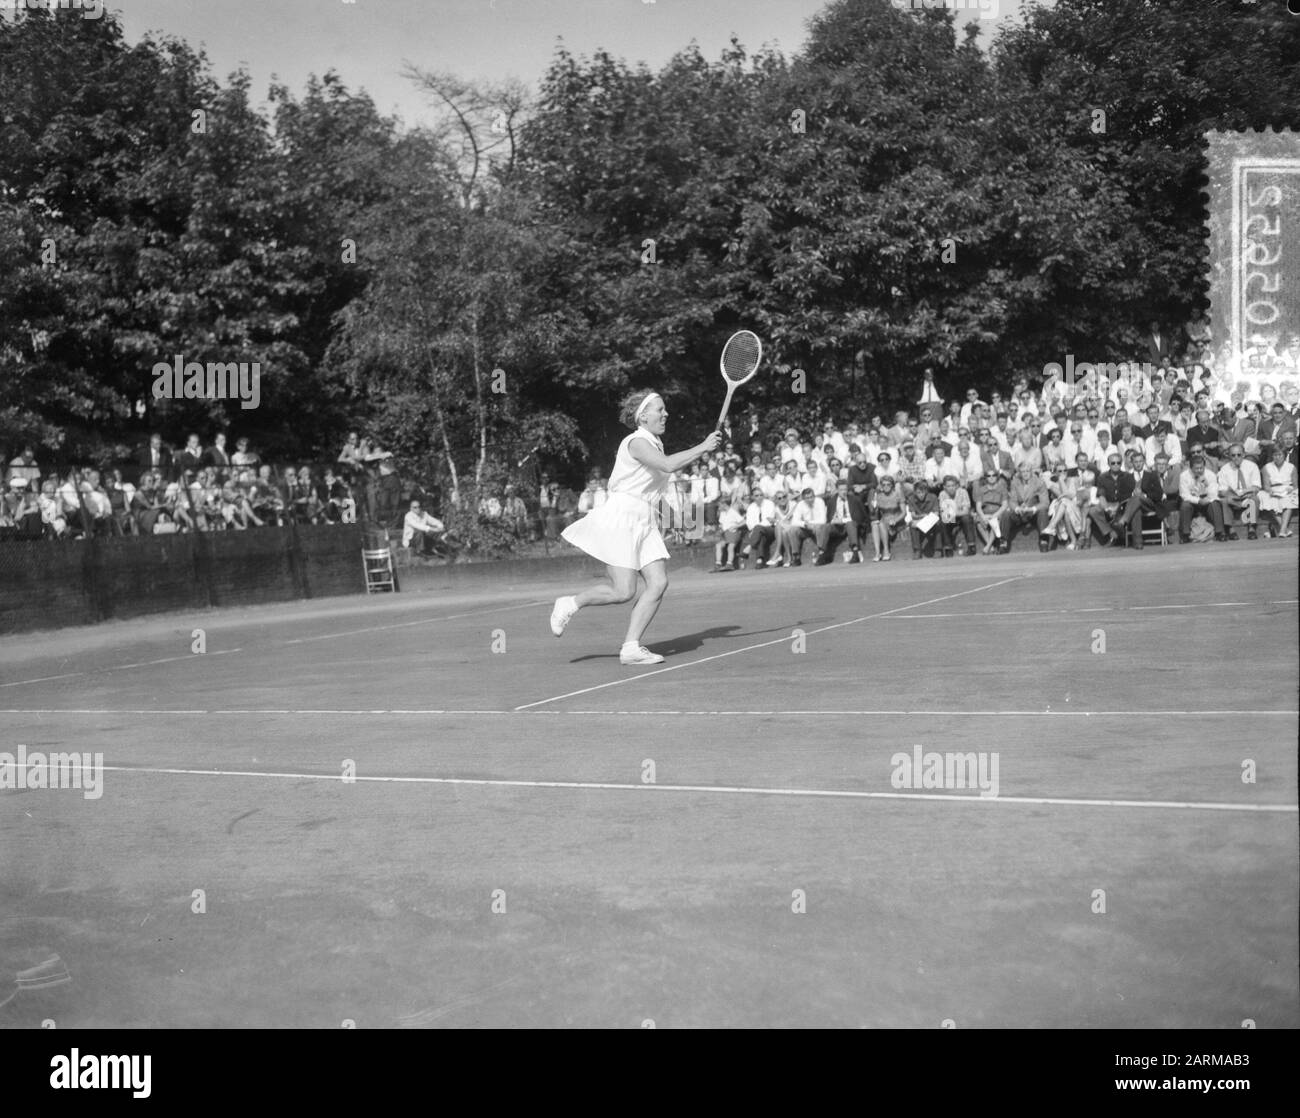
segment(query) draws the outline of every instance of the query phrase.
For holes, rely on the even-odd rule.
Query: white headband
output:
[[[663,401],[658,393],[652,392],[645,397],[636,410],[634,414],[634,421],[639,423],[642,414],[651,402],[657,400]]]

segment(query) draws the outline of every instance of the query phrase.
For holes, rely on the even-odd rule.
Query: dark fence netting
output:
[[[362,531],[359,525],[291,525],[281,528],[173,535],[109,537],[67,541],[0,540],[0,632],[15,632],[86,624],[176,610],[243,605],[362,592],[366,588],[361,559]]]

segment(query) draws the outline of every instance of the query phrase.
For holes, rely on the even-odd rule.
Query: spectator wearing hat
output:
[[[1010,502],[1008,485],[998,470],[990,464],[984,471],[982,477],[974,482],[972,488],[972,507],[976,530],[984,543],[984,554],[991,554],[995,549],[1002,553],[1007,552],[1010,521]]]
[[[1246,458],[1242,444],[1234,443],[1228,447],[1228,459],[1218,470],[1216,480],[1219,500],[1223,507],[1223,519],[1226,537],[1230,540],[1238,540],[1236,531],[1231,526],[1235,514],[1239,515],[1242,523],[1246,526],[1248,539],[1253,540],[1257,538],[1259,495],[1262,485],[1261,474],[1257,466]]]
[[[896,467],[896,476],[901,486],[905,498],[917,487],[928,488],[926,477],[926,459],[918,453],[915,440],[910,436],[905,438],[900,448],[900,454]]]
[[[1190,533],[1193,517],[1198,514],[1210,521],[1214,528],[1214,539],[1219,542],[1225,541],[1222,506],[1220,502],[1216,477],[1213,471],[1209,470],[1203,456],[1191,459],[1190,468],[1182,473],[1180,481],[1180,515],[1179,538],[1182,543],[1191,543]]]
[[[24,478],[28,483],[28,492],[34,495],[39,491],[42,474],[40,469],[35,460],[34,448],[29,444],[24,444],[20,454],[10,461],[6,483],[17,477]]]
[[[7,490],[0,499],[0,522],[14,538],[38,540],[45,534],[39,501],[32,491],[28,478],[24,476],[14,476],[9,479]]]

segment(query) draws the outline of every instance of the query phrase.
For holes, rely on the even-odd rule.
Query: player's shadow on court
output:
[[[776,633],[788,633],[788,628],[781,627],[765,630],[742,632],[739,625],[716,626],[699,632],[648,643],[646,647],[652,651],[665,656],[678,655],[702,649],[708,642],[725,638],[739,638],[770,635]],[[618,659],[618,652],[611,653],[592,654],[575,658],[570,663],[577,663],[591,660]]]

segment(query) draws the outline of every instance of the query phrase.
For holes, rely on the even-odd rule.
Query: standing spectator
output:
[[[223,432],[218,432],[214,437],[214,444],[203,452],[203,464],[215,470],[217,478],[224,478],[231,468],[231,457],[227,450],[227,435]]]
[[[162,477],[170,476],[172,465],[172,456],[170,450],[163,445],[159,432],[150,432],[148,445],[136,454],[136,463],[138,470],[138,477],[142,477],[145,472],[156,472]]]
[[[1294,463],[1288,460],[1286,448],[1279,443],[1273,446],[1272,461],[1266,465],[1262,475],[1263,488],[1259,496],[1260,509],[1269,520],[1270,533],[1275,531],[1280,538],[1290,538],[1292,534],[1289,525],[1295,511],[1300,505],[1300,496],[1297,485],[1297,469]]]
[[[362,451],[358,432],[352,431],[347,434],[343,447],[338,456],[337,461],[345,477],[352,479],[356,477],[362,466]],[[543,483],[547,480],[543,477]]]
[[[195,473],[203,467],[205,454],[197,433],[192,433],[188,435],[186,446],[176,456],[174,463],[177,475],[182,479],[191,472]]]
[[[112,509],[110,500],[102,485],[100,472],[96,470],[90,469],[84,472],[79,488],[82,504],[89,515],[91,526],[91,533],[95,535],[111,535],[113,530]]]
[[[1240,514],[1241,520],[1248,530],[1248,540],[1257,539],[1258,499],[1262,483],[1260,471],[1256,465],[1245,458],[1244,446],[1233,442],[1228,449],[1228,461],[1219,469],[1216,479],[1220,502],[1223,507],[1223,520],[1228,540],[1235,540],[1239,538],[1231,526],[1235,513]]]
[[[1222,506],[1219,501],[1217,481],[1213,472],[1207,470],[1204,458],[1193,458],[1189,469],[1183,472],[1180,483],[1180,541],[1185,544],[1191,542],[1191,526],[1194,515],[1199,514],[1211,522],[1214,529],[1214,539],[1218,542],[1225,542]]]
[[[241,436],[236,442],[236,452],[231,457],[231,465],[235,467],[250,467],[257,470],[261,465],[260,457],[250,447],[249,439]]]

